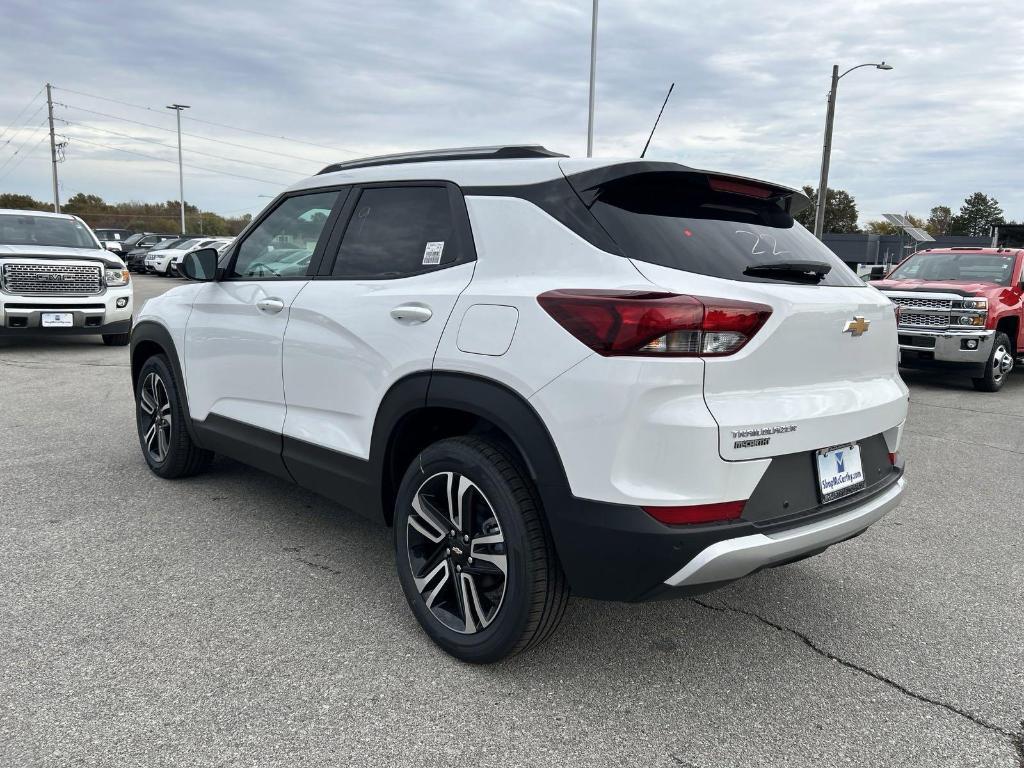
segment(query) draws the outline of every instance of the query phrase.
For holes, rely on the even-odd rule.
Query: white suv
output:
[[[556,628],[569,594],[623,601],[705,592],[766,567],[794,562],[859,534],[897,505],[905,486],[898,449],[909,393],[897,373],[895,316],[892,303],[857,277],[791,217],[809,202],[790,188],[661,162],[571,160],[538,147],[516,146],[391,156],[335,165],[284,193],[221,256],[204,249],[186,256],[181,271],[195,281],[147,302],[132,335],[132,370],[141,450],[153,471],[166,479],[195,474],[218,452],[274,473],[394,528],[397,570],[410,606],[424,629],[445,650],[466,661],[490,662],[539,643]]]
[[[129,343],[133,309],[133,295],[129,272],[121,258],[105,249],[83,220],[73,215],[21,210],[0,210],[0,338],[33,335],[99,334],[108,346],[125,346]]]

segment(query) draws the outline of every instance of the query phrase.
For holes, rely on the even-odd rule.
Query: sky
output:
[[[224,214],[257,213],[279,190],[335,161],[396,151],[508,143],[537,143],[576,157],[586,153],[591,0],[373,0],[332,0],[177,2],[0,0],[0,190],[52,200],[43,83],[52,82],[58,140],[68,142],[58,169],[63,199],[81,190],[111,201],[178,199],[174,114],[164,105],[189,104],[183,118],[186,200]],[[829,185],[854,195],[862,223],[891,211],[926,215],[933,205],[957,207],[973,191],[997,197],[1008,219],[1024,221],[1024,18],[1018,0],[971,3],[942,0],[820,0],[816,2],[736,0],[601,0],[599,12],[595,157],[638,157],[670,82],[676,86],[647,157],[795,185],[817,185],[830,70],[886,60],[894,70],[859,69],[840,80]]]

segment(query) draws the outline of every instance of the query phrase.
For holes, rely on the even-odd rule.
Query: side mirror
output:
[[[217,273],[218,255],[216,250],[212,248],[204,248],[185,254],[178,270],[188,279],[205,282],[215,280]]]

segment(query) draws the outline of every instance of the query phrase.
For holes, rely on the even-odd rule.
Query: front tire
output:
[[[1015,355],[1012,343],[1007,334],[998,331],[994,337],[992,352],[986,364],[983,377],[971,379],[976,390],[984,392],[999,392],[1014,367]]]
[[[205,470],[213,459],[213,453],[197,446],[192,440],[185,423],[186,418],[179,389],[167,359],[164,355],[155,355],[144,361],[136,386],[136,409],[138,433],[142,452],[152,471],[159,476],[168,479],[192,476]]]
[[[506,449],[496,442],[475,436],[444,439],[428,447],[412,462],[399,487],[394,518],[396,561],[400,582],[414,615],[430,638],[452,656],[470,663],[491,663],[531,648],[549,637],[560,622],[570,593],[541,514],[534,486]]]
[[[107,346],[127,346],[130,342],[131,335],[128,331],[127,333],[115,334],[103,334],[102,337],[103,344]]]

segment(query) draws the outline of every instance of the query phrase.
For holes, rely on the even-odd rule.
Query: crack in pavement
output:
[[[845,667],[870,677],[919,702],[939,707],[993,733],[1008,739],[1015,750],[1020,768],[1024,768],[1024,721],[1021,722],[1021,729],[1014,732],[954,705],[913,691],[892,679],[840,657],[816,644],[809,636],[795,629],[776,623],[755,612],[727,604],[717,605],[695,598],[691,598],[692,602],[714,611],[726,613],[731,612],[748,616],[778,631],[792,635],[817,654],[836,662]]]
[[[1024,451],[1009,448],[976,441],[952,438],[909,429],[905,429],[905,434],[928,437],[941,440],[947,443],[960,443],[984,447],[994,450],[1005,452],[1017,455],[1024,455]]]
[[[911,398],[909,402],[927,407],[939,408],[953,410],[997,416],[1024,419],[1024,415],[1001,411],[992,411],[979,409],[975,409],[943,404],[931,403]]]
[[[120,367],[126,368],[130,365],[126,363],[79,362],[46,362],[27,360],[13,360],[0,358],[0,365],[29,369],[61,367]]]

